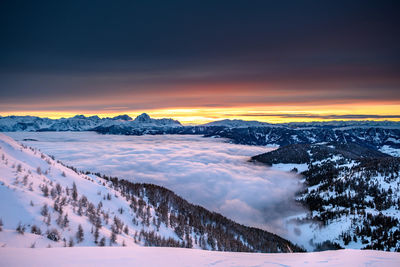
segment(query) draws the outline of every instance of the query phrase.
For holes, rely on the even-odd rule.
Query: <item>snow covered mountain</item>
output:
[[[148,129],[154,127],[176,127],[181,125],[178,121],[170,119],[152,119],[145,113],[143,113],[134,120],[127,115],[121,115],[111,118],[100,118],[97,116],[93,116],[87,117],[83,115],[79,115],[69,118],[52,119],[29,116],[16,116],[0,117],[0,131],[10,131],[8,132],[17,131],[89,131],[101,126],[104,127],[120,127],[141,128]]]
[[[152,129],[146,129],[128,125],[110,126],[99,126],[93,130],[99,133],[108,134],[143,135],[144,134],[198,134],[207,137],[221,137],[226,138],[237,144],[256,145],[267,146],[265,145],[282,146],[293,144],[311,144],[331,142],[344,144],[351,143],[355,143],[367,147],[376,149],[394,156],[400,156],[400,123],[396,122],[330,122],[295,124],[269,124],[255,121],[227,120],[223,120],[199,126],[166,127],[162,128],[153,127]]]
[[[287,252],[302,251],[302,249],[272,233],[238,224],[218,214],[189,203],[166,188],[150,184],[136,184],[115,178],[80,172],[72,167],[68,167],[35,149],[21,145],[5,135],[0,134],[0,229],[0,247],[33,247],[92,246],[157,246],[180,247],[227,251],[266,252]]]
[[[302,171],[306,188],[304,192],[300,192],[297,200],[308,208],[310,212],[294,219],[297,223],[297,230],[299,234],[311,230],[314,236],[310,241],[311,244],[327,248],[331,247],[335,248],[342,247],[349,248],[400,251],[400,159],[354,143],[346,144],[331,143],[315,145],[301,144],[284,146],[274,151],[256,156],[251,159],[273,166],[294,171]]]
[[[377,127],[367,128],[303,128],[294,129],[286,127],[240,127],[232,128],[224,126],[187,126],[160,128],[154,127],[150,129],[121,125],[122,126],[98,127],[94,129],[97,133],[106,134],[141,135],[146,134],[198,134],[207,137],[220,137],[229,139],[231,143],[250,145],[258,145],[265,146],[269,145],[276,146],[283,146],[291,144],[311,144],[331,142],[344,144],[349,143],[355,143],[364,146],[376,149],[394,156],[400,156],[400,129],[394,128],[381,128]]]
[[[224,120],[215,121],[201,125],[202,126],[220,126],[230,128],[236,128],[259,127],[283,127],[293,129],[302,129],[306,128],[310,129],[315,128],[337,129],[362,128],[379,128],[396,129],[400,129],[400,122],[390,121],[367,121],[369,120],[361,121],[326,121],[304,122],[279,123],[275,124],[257,121],[249,121],[234,119],[235,120],[226,119]]]
[[[164,119],[156,119],[150,118],[149,114],[144,113],[134,118],[136,119],[130,124],[135,125],[142,127],[156,127],[154,126],[163,127],[171,127],[182,126],[179,121],[176,120],[163,118]]]
[[[229,120],[218,121],[198,126],[182,126],[179,121],[168,119],[153,119],[144,112],[133,120],[128,115],[122,115],[111,118],[100,118],[96,116],[87,117],[80,115],[70,118],[52,119],[27,116],[16,116],[0,117],[0,131],[95,131],[102,134],[140,135],[149,134],[196,134],[208,137],[221,137],[230,139],[232,143],[251,145],[266,145],[283,146],[291,144],[311,144],[327,142],[345,143],[356,143],[364,146],[371,147],[394,156],[400,156],[400,122],[382,121],[340,121],[279,124],[271,124],[255,121]]]
[[[393,129],[395,128],[400,129],[400,122],[396,121],[378,121],[363,120],[359,121],[327,121],[321,122],[317,121],[313,122],[294,122],[283,124],[291,128],[332,128],[330,129],[337,128],[343,129],[346,128],[375,128],[373,127],[382,128]]]
[[[201,126],[208,126],[206,127],[213,126],[221,126],[231,128],[238,128],[257,127],[282,127],[278,124],[272,124],[263,122],[255,121],[248,121],[233,119],[235,120],[226,119],[224,120],[216,121],[204,124]]]
[[[345,144],[348,143],[354,143],[381,151],[396,156],[400,156],[400,129],[390,128],[391,129],[377,127],[365,128],[337,128],[333,129],[327,128],[305,128],[293,129],[284,127],[280,128],[276,127],[259,127],[237,128],[215,127],[208,127],[208,128],[198,130],[206,136],[212,136],[228,138],[234,143],[252,145],[272,145],[283,146],[291,144],[314,144],[330,142]]]

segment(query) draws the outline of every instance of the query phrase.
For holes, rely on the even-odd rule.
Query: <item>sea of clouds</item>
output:
[[[165,186],[191,202],[220,213],[240,223],[265,229],[284,236],[289,236],[283,223],[284,219],[302,211],[293,201],[295,193],[302,186],[296,174],[271,169],[263,165],[249,162],[250,157],[274,149],[264,147],[229,144],[226,139],[208,138],[190,135],[125,136],[119,135],[101,135],[91,132],[16,132],[7,134],[15,139],[33,147],[37,147],[45,153],[55,156],[58,160],[82,170],[86,170],[127,179],[134,182],[145,182]],[[22,141],[27,138],[38,140],[36,141]]]

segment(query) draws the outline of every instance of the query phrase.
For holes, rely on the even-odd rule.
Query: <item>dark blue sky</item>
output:
[[[0,108],[2,112],[27,108],[52,110],[54,102],[64,99],[56,106],[64,110],[80,109],[84,106],[89,109],[97,110],[106,107],[108,103],[100,101],[112,95],[115,106],[121,98],[121,104],[132,109],[144,109],[164,107],[205,106],[263,105],[292,103],[356,101],[400,101],[399,1],[0,1]],[[249,97],[225,99],[222,92],[232,95],[245,90],[249,91]],[[85,103],[77,101],[77,95],[84,98],[96,97],[97,101]],[[157,95],[164,97],[157,100]],[[166,101],[165,95],[171,96]]]

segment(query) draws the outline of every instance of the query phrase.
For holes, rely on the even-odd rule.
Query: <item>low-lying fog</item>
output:
[[[16,132],[7,134],[13,138],[30,146],[38,148],[46,154],[54,155],[58,160],[82,170],[97,172],[130,180],[134,182],[144,182],[157,184],[167,187],[191,202],[221,213],[226,216],[240,223],[265,229],[287,237],[282,219],[299,212],[299,208],[293,203],[293,196],[300,186],[299,177],[294,174],[271,169],[265,166],[247,162],[251,156],[272,150],[272,148],[231,144],[224,139],[204,138],[200,136],[186,135],[129,136],[115,135],[101,135],[91,132]],[[22,141],[27,138],[39,141]]]

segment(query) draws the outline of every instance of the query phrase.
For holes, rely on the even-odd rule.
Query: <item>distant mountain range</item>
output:
[[[386,121],[338,121],[316,122],[303,122],[274,124],[256,121],[235,120],[226,119],[195,126],[183,126],[179,121],[165,118],[161,119],[153,119],[148,114],[144,113],[134,119],[126,114],[113,117],[101,118],[97,116],[93,116],[87,117],[83,115],[78,115],[68,118],[53,119],[30,116],[12,116],[0,117],[0,131],[4,132],[7,131],[97,131],[97,129],[103,130],[108,128],[112,129],[117,128],[123,130],[128,130],[144,128],[152,129],[153,127],[158,128],[180,127],[189,129],[193,129],[197,132],[205,127],[218,127],[234,129],[235,128],[269,128],[304,129],[312,129],[317,128],[330,129],[367,128],[375,127],[389,129],[400,129],[400,122]]]
[[[354,143],[381,151],[396,156],[400,156],[400,122],[386,121],[337,121],[272,124],[255,121],[231,120],[222,120],[196,126],[184,126],[179,121],[171,119],[152,119],[148,114],[144,113],[133,119],[127,115],[122,115],[111,118],[100,118],[96,116],[86,117],[82,115],[78,115],[71,118],[52,119],[27,116],[16,116],[0,117],[0,131],[93,131],[103,134],[141,135],[148,134],[196,134],[208,137],[220,137],[227,138],[234,143],[252,145],[266,145],[283,146],[291,144],[310,144],[332,142],[344,144],[349,143]]]
[[[178,121],[171,119],[152,119],[148,114],[144,113],[133,119],[127,115],[121,115],[111,118],[100,118],[97,116],[93,116],[87,117],[83,115],[79,115],[69,118],[52,119],[29,116],[16,116],[0,117],[0,131],[80,131],[92,131],[99,126],[106,127],[111,127],[115,126],[129,128],[142,128],[165,127],[173,127],[182,126]]]
[[[281,125],[277,124],[272,124],[264,122],[254,121],[248,121],[233,119],[235,120],[226,119],[225,120],[221,120],[208,123],[207,123],[202,126],[216,126],[233,128],[237,128],[256,127],[282,127]]]

